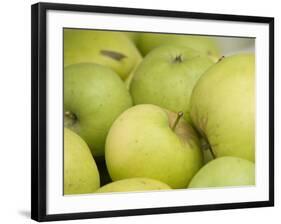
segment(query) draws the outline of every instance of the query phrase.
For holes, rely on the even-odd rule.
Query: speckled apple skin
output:
[[[125,179],[109,183],[110,184],[105,185],[97,190],[96,193],[121,192],[139,192],[143,191],[162,190],[170,190],[171,188],[166,184],[157,180],[146,178],[128,178],[130,179]]]
[[[199,147],[199,141],[195,132],[182,118],[174,131],[170,128],[176,118],[176,115],[157,106],[153,105],[137,105],[127,110],[119,116],[113,124],[108,134],[106,142],[105,155],[107,167],[113,181],[136,177],[145,177],[155,179],[163,182],[174,188],[186,188],[190,180],[203,164],[203,158],[201,149]]]
[[[65,125],[77,133],[86,141],[95,157],[102,156],[104,155],[104,147],[107,134],[114,120],[125,110],[132,106],[132,102],[131,97],[124,83],[116,73],[107,67],[95,64],[79,64],[75,65],[70,65],[64,69],[64,110],[74,113],[77,118],[73,125],[71,122],[67,122],[67,118],[65,116]]]
[[[70,130],[64,127],[64,194],[68,195],[69,194],[79,194],[92,193],[96,191],[100,186],[100,182],[99,173],[95,161],[92,156],[89,148],[83,139],[79,136]]]
[[[193,49],[209,57],[214,61],[216,61],[221,57],[220,54],[220,49],[217,40],[214,38],[205,36],[189,35],[185,35],[163,34],[141,33],[138,36],[137,42],[136,42],[138,47],[143,55],[147,55],[149,53],[154,49],[160,46],[163,46],[173,44],[179,44]]]
[[[143,60],[136,70],[130,86],[130,90],[134,104],[154,104],[172,111],[176,113],[180,111],[184,112],[184,118],[189,122],[190,102],[190,97],[193,89],[196,83],[201,76],[213,63],[208,57],[203,55],[198,52],[186,47],[179,45],[171,45],[167,46],[162,46],[149,53]]]
[[[235,157],[221,157],[211,161],[201,168],[191,181],[188,188],[198,188],[219,187],[236,186],[255,185],[255,167],[254,163],[247,160]]]
[[[255,59],[254,54],[239,54],[224,58],[211,68],[200,78],[195,87],[191,99],[191,118],[197,129],[208,142],[215,156],[215,157],[228,156],[240,157],[251,161],[255,161]]]
[[[127,78],[141,57],[139,52],[135,45],[128,37],[125,33],[119,32],[103,31],[80,29],[64,29],[64,66],[81,63],[94,63],[103,65],[109,67],[113,70],[124,80]]]

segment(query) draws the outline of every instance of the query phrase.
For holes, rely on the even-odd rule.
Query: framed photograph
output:
[[[33,220],[46,221],[139,215],[274,206],[274,18],[189,12],[46,3],[32,4],[32,200],[31,215]]]

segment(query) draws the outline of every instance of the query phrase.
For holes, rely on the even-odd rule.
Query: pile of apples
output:
[[[255,184],[255,58],[253,53],[242,53],[224,57],[220,53],[216,38],[203,36],[103,31],[80,29],[64,29],[64,36],[64,194],[76,194],[127,191],[135,191],[238,186]]]

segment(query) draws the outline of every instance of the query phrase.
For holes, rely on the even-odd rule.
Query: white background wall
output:
[[[30,212],[30,5],[37,1],[14,1],[1,2],[0,13],[0,107],[0,223],[35,223],[29,218]],[[275,38],[275,55],[276,59],[275,74],[276,97],[275,110],[275,132],[276,140],[275,144],[276,180],[276,206],[272,208],[245,209],[177,214],[146,216],[114,218],[91,220],[60,222],[61,223],[97,223],[102,224],[113,223],[132,224],[156,222],[163,223],[229,223],[280,223],[281,213],[281,203],[280,190],[281,185],[280,170],[280,154],[279,150],[281,146],[280,136],[281,120],[280,122],[281,104],[278,96],[281,96],[281,88],[277,89],[280,79],[280,38],[280,7],[277,0],[273,1],[219,0],[206,1],[202,0],[190,1],[184,1],[176,0],[168,1],[136,0],[99,0],[93,1],[79,0],[72,0],[59,2],[85,4],[162,9],[217,13],[249,15],[264,16],[274,16],[276,33]]]

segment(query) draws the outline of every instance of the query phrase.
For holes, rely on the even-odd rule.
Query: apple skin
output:
[[[128,178],[130,179],[125,179],[113,182],[103,186],[104,187],[99,188],[95,193],[100,193],[119,192],[138,192],[142,191],[161,190],[169,190],[171,189],[168,185],[157,180],[146,178]]]
[[[130,90],[130,86],[134,76],[135,75],[135,71],[136,71],[138,67],[141,63],[143,59],[140,55],[140,58],[139,56],[136,64],[134,68],[126,79],[127,80],[124,80],[126,86],[128,90]]]
[[[112,69],[124,80],[128,77],[137,62],[140,55],[135,45],[128,37],[125,33],[118,32],[104,31],[87,30],[77,29],[64,29],[64,66],[80,63],[94,63],[104,65]]]
[[[189,121],[189,106],[191,93],[196,83],[200,77],[213,63],[209,58],[190,48],[178,45],[167,45],[159,47],[148,54],[137,68],[130,86],[130,90],[134,104],[154,104],[172,111],[176,112],[180,111],[184,112],[184,118]]]
[[[136,177],[145,177],[155,179],[163,182],[174,188],[186,188],[190,180],[203,164],[203,157],[201,149],[199,147],[199,141],[196,134],[190,125],[184,119],[180,119],[173,132],[172,127],[178,115],[163,109],[157,106],[144,104],[135,106],[125,111],[116,119],[109,131],[106,142],[105,154],[106,164],[110,175],[113,181]]]
[[[88,144],[92,152],[93,156],[104,156],[104,146],[107,133],[114,120],[125,110],[132,106],[132,101],[129,93],[124,83],[116,73],[107,67],[95,64],[78,64],[69,66],[64,69],[64,120],[65,127],[68,127],[79,134]],[[69,111],[71,115],[69,117]]]
[[[129,38],[132,42],[136,44],[138,40],[139,34],[138,32],[124,32]]]
[[[240,157],[251,161],[255,161],[255,59],[253,54],[239,54],[224,58],[208,70],[200,79],[197,83],[193,91],[191,99],[191,116],[193,123],[198,131],[207,141],[215,157],[229,156]]]
[[[138,49],[141,51],[142,55],[147,55],[151,50],[155,48],[163,45],[178,44],[188,47],[189,47],[201,53],[210,57],[213,61],[217,61],[220,57],[220,51],[218,45],[218,44],[215,39],[211,37],[192,35],[167,34],[144,33],[140,33],[138,37],[137,42]]]
[[[221,157],[211,161],[199,170],[195,176],[192,179],[189,185],[189,188],[196,188],[217,187],[236,186],[251,185],[255,185],[255,167],[254,163],[247,160],[235,157]]]
[[[84,140],[79,136],[77,134],[66,128],[64,128],[64,194],[68,195],[69,194],[78,194],[91,193],[96,191],[100,187],[100,183],[99,174],[95,161],[92,156],[89,148]]]

